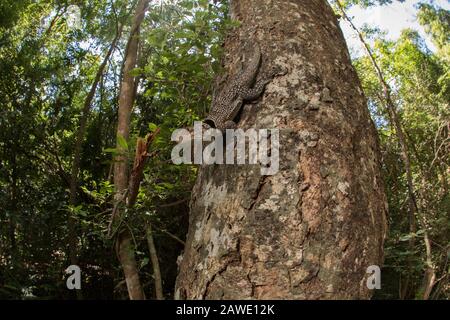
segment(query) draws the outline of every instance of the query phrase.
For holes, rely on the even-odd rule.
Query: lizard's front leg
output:
[[[237,124],[233,121],[229,120],[230,121],[226,121],[223,127],[223,129],[224,131],[228,129],[235,129],[237,128]]]

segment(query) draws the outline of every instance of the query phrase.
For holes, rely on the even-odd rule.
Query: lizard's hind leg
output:
[[[242,98],[247,101],[250,101],[255,100],[261,96],[266,86],[271,80],[272,79],[266,79],[268,80],[264,80],[257,82],[253,88],[245,90],[242,93]]]

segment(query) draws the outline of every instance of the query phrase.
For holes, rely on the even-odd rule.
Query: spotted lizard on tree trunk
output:
[[[243,106],[244,102],[248,102],[253,101],[260,97],[264,90],[266,85],[272,80],[273,76],[271,77],[256,81],[261,64],[261,50],[259,45],[255,45],[254,53],[247,67],[236,76],[232,80],[218,95],[213,97],[212,107],[208,116],[204,121],[205,124],[210,127],[219,129],[223,131],[227,129],[234,129],[237,125],[235,120],[240,111]]]

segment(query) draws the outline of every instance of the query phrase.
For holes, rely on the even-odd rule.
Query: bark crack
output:
[[[214,273],[210,279],[206,282],[204,290],[201,297],[201,300],[204,300],[208,293],[210,285],[214,282],[217,276],[219,276],[227,270],[230,264],[231,263],[226,263],[225,265],[221,267],[218,271]]]
[[[248,211],[251,211],[254,207],[255,205],[258,201],[260,197],[261,192],[269,177],[270,176],[262,176],[259,181],[258,184],[258,185],[252,198],[252,201],[248,209]]]

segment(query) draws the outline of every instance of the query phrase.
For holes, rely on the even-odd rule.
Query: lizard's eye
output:
[[[207,119],[203,122],[206,124],[210,126],[210,127],[215,129],[216,127],[215,123],[214,121],[210,119]]]

